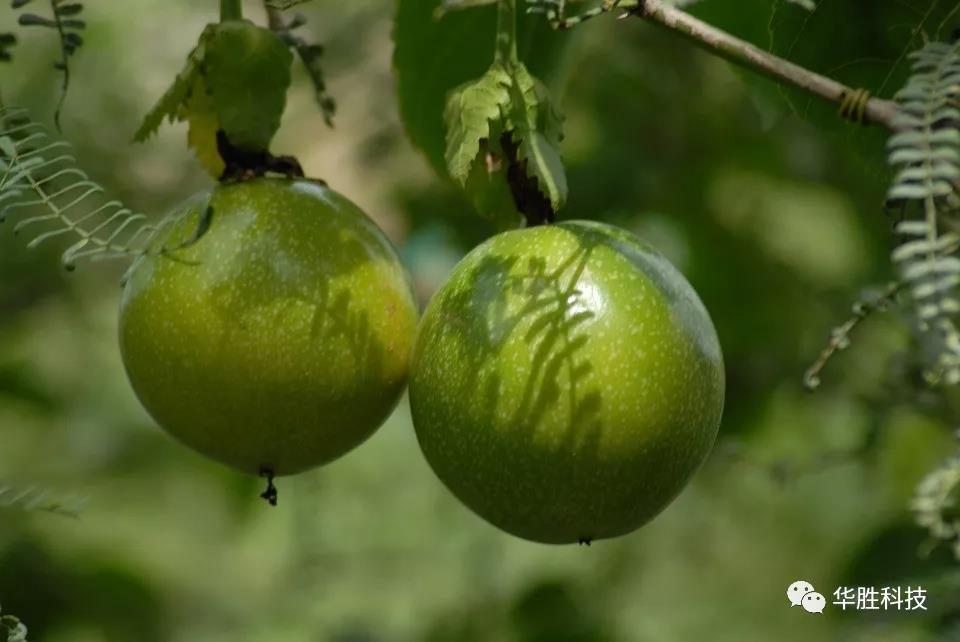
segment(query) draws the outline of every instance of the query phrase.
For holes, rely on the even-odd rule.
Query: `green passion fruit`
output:
[[[406,384],[417,319],[416,306],[408,278],[392,246],[379,229],[356,205],[323,185],[305,180],[254,179],[199,194],[175,210],[154,243],[168,250],[139,258],[128,275],[121,302],[119,329],[122,356],[132,387],[149,413],[163,429],[202,454],[249,474],[292,475],[335,459],[364,441],[383,423],[397,403]]]
[[[679,494],[713,447],[722,414],[725,384],[721,349],[709,315],[690,284],[663,256],[625,230],[599,223],[570,222],[502,233],[475,249],[455,269],[447,282],[434,296],[424,313],[414,350],[409,397],[416,433],[425,457],[440,479],[465,505],[496,526],[519,537],[543,543],[583,543],[630,533],[651,519]]]

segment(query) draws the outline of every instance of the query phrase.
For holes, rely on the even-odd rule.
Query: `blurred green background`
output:
[[[881,211],[886,182],[882,132],[862,131],[831,117],[799,118],[781,92],[640,21],[599,20],[579,30],[564,59],[563,105],[568,117],[564,151],[572,193],[564,218],[600,218],[629,228],[659,247],[691,279],[714,318],[726,357],[729,385],[726,411],[716,452],[684,493],[655,521],[629,537],[581,548],[536,546],[502,534],[466,510],[436,481],[418,450],[405,400],[373,439],[332,466],[280,482],[281,506],[273,510],[257,498],[262,483],[231,472],[177,445],[150,422],[125,380],[115,336],[121,266],[91,265],[69,275],[58,266],[56,247],[29,253],[8,226],[0,227],[0,483],[88,498],[78,519],[0,508],[0,603],[43,642],[508,642],[960,641],[960,568],[947,550],[930,548],[907,508],[916,483],[955,449],[956,404],[919,385],[906,313],[871,319],[827,371],[819,393],[804,392],[801,375],[866,286],[890,279],[891,219]],[[366,210],[400,247],[424,301],[463,253],[492,232],[406,141],[394,97],[390,1],[316,2],[304,6],[311,33],[328,47],[325,67],[340,108],[333,131],[325,127],[300,68],[275,151],[297,155],[310,175],[323,178]],[[145,146],[129,144],[142,116],[169,83],[205,23],[216,19],[215,2],[125,0],[89,4],[87,42],[76,58],[62,124],[84,168],[130,206],[157,215],[210,182],[185,147],[185,127],[167,127]],[[796,56],[819,57],[821,71],[858,69],[889,95],[902,77],[885,77],[924,19],[918,2],[899,3],[917,11],[893,22],[879,12],[842,39],[836,23],[813,22]],[[3,99],[49,123],[59,81],[50,67],[57,53],[46,31],[24,31],[14,64],[0,67]],[[786,587],[802,577],[828,597],[838,586],[924,586],[928,594],[926,612],[843,612],[831,605],[819,617],[787,605]],[[707,0],[697,6],[703,15],[764,45],[772,2]],[[3,3],[0,27],[12,26],[15,14]],[[262,21],[260,5],[248,4],[248,16]],[[923,27],[928,36],[948,24]]]

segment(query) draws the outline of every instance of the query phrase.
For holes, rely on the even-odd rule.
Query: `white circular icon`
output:
[[[787,590],[787,596],[792,606],[796,606],[801,605],[804,596],[815,591],[812,584],[806,581],[799,580],[792,583]]]
[[[824,596],[818,592],[812,591],[803,596],[802,601],[802,606],[808,613],[822,613],[826,604]]]

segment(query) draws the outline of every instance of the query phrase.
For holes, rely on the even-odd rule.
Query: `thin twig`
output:
[[[62,19],[58,10],[56,0],[51,0],[50,4],[55,25],[61,45],[61,50],[62,58],[59,64],[59,67],[63,75],[60,94],[54,115],[54,123],[58,132],[62,132],[61,121],[61,115],[67,93],[70,83],[69,55],[65,46],[65,40],[66,36]]]
[[[583,19],[622,9],[622,17],[636,16],[687,38],[700,47],[733,63],[766,76],[774,81],[794,87],[840,106],[843,116],[869,124],[879,124],[891,130],[897,129],[894,122],[900,108],[892,101],[871,97],[865,90],[852,88],[786,60],[708,24],[661,0],[622,0],[618,2],[605,0],[601,6],[587,13],[580,19],[565,19],[558,15],[559,0],[528,0],[532,10],[546,13],[554,17],[554,25],[560,28],[571,26]]]
[[[336,108],[336,102],[327,92],[326,80],[318,61],[323,51],[322,46],[312,44],[295,34],[294,30],[303,25],[305,18],[301,15],[295,16],[293,20],[289,22],[284,18],[283,8],[300,4],[308,0],[300,2],[289,2],[282,8],[269,0],[264,0],[264,5],[267,15],[269,28],[284,40],[287,45],[294,49],[306,69],[314,88],[314,96],[328,127],[334,127],[333,119]]]
[[[813,365],[807,370],[804,376],[804,386],[812,392],[820,386],[820,376],[823,370],[836,353],[847,348],[850,343],[850,336],[857,326],[874,313],[885,310],[894,302],[897,295],[904,286],[903,281],[896,281],[889,284],[881,294],[868,300],[861,300],[854,304],[852,310],[852,316],[843,324],[833,329],[829,342]]]

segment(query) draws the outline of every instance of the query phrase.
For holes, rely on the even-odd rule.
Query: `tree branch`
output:
[[[789,85],[826,100],[842,105],[847,104],[857,91],[838,82],[776,56],[697,19],[681,10],[666,4],[661,0],[640,0],[637,6],[629,10],[630,14],[635,15],[686,37],[699,46],[733,63],[750,69],[778,82]],[[863,106],[862,118],[865,123],[879,124],[893,130],[895,117],[899,109],[894,102],[876,98],[868,98]]]
[[[903,281],[896,281],[887,285],[883,291],[878,296],[858,301],[852,306],[852,316],[841,325],[832,330],[829,343],[814,363],[806,372],[804,376],[804,386],[810,391],[815,391],[820,385],[822,372],[832,358],[839,352],[846,349],[850,344],[850,336],[859,325],[874,313],[886,310],[894,304],[897,296],[904,287]]]
[[[578,18],[566,19],[556,14],[563,5],[559,0],[527,0],[533,9],[553,16],[555,25],[561,28],[569,27],[583,20],[619,9],[625,11],[621,17],[635,16],[685,37],[696,45],[737,65],[761,74],[779,83],[791,86],[840,106],[841,115],[855,121],[881,125],[891,130],[897,130],[894,120],[900,109],[895,102],[871,97],[865,90],[855,89],[774,55],[752,44],[708,24],[661,0],[604,0],[602,5]]]

